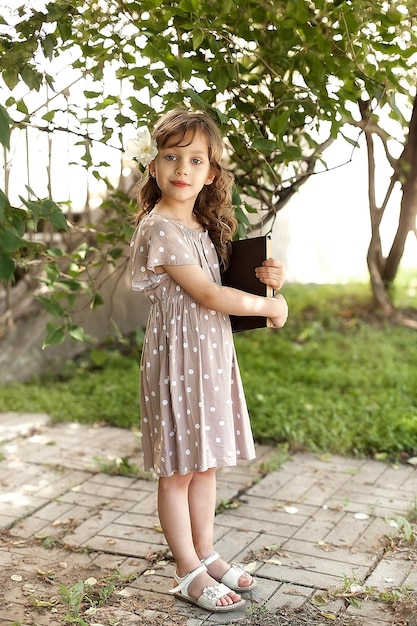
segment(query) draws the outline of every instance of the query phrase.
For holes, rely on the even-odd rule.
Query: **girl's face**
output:
[[[182,205],[192,208],[199,193],[204,186],[213,183],[214,175],[209,161],[207,140],[203,134],[196,132],[193,137],[191,133],[186,135],[179,145],[160,148],[157,157],[149,166],[150,173],[154,176],[161,191],[161,202],[172,207]]]

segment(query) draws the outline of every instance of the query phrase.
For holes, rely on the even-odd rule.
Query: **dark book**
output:
[[[247,239],[236,240],[232,242],[232,250],[229,267],[222,275],[222,284],[231,287],[250,293],[261,296],[273,297],[274,293],[272,287],[261,282],[255,275],[255,268],[261,266],[263,261],[271,257],[272,244],[270,235],[265,235]],[[240,316],[230,315],[233,332],[236,332],[258,328],[272,327],[272,323],[266,317],[252,316]]]

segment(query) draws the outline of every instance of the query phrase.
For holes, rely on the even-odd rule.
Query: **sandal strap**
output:
[[[207,567],[203,564],[202,564],[191,572],[187,574],[183,577],[179,577],[175,571],[174,578],[178,585],[172,589],[168,590],[168,593],[177,593],[183,590],[188,596],[188,588],[192,581],[200,574],[205,571],[207,571]]]
[[[248,572],[240,564],[232,563],[229,570],[227,570],[221,580],[225,585],[229,585],[231,589],[239,587],[239,580],[242,575]]]
[[[212,602],[215,607],[218,600],[224,596],[230,593],[231,589],[222,583],[220,583],[217,585],[204,588],[202,593],[200,597],[203,596]]]
[[[218,552],[214,552],[205,558],[200,561],[207,567],[212,563],[220,558],[220,556]]]
[[[248,585],[239,585],[239,581],[242,575],[249,572],[240,564],[236,563],[231,563],[229,568],[221,578],[219,581],[228,587],[228,588],[238,592],[244,591],[248,591],[255,587],[256,583],[252,576],[252,582]],[[219,552],[214,552],[200,561],[208,568],[210,564],[220,558]]]

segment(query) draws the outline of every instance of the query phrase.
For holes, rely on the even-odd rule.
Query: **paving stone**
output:
[[[3,511],[3,513],[0,513],[0,528],[8,529],[9,528],[15,523],[16,518],[14,516],[10,516],[6,515]]]
[[[101,497],[101,495],[86,494],[79,491],[73,488],[73,489],[67,492],[60,497],[60,501],[68,503],[81,505],[93,509],[102,508],[108,505],[110,501],[108,499]]]
[[[344,515],[330,532],[326,535],[325,540],[330,543],[337,545],[354,545],[369,527],[372,522],[370,518],[363,520],[354,518],[353,514],[349,513],[345,513]]]
[[[97,495],[104,500],[110,501],[114,499],[127,500],[131,501],[132,503],[136,503],[138,499],[138,492],[127,489],[123,490],[117,487],[107,486],[103,484],[99,485],[95,484],[91,484],[87,482],[79,486],[78,492],[95,496]]]
[[[13,533],[15,536],[27,538],[40,535],[44,535],[43,530],[49,526],[49,522],[46,521],[35,516],[31,516],[21,520],[20,522],[14,524],[13,529]]]
[[[305,507],[300,509],[296,514],[290,514],[284,510],[281,506],[278,507],[276,502],[266,502],[261,499],[248,498],[248,502],[244,501],[238,508],[230,510],[234,516],[251,520],[257,520],[262,523],[260,525],[260,531],[266,523],[273,523],[278,529],[281,525],[293,527],[294,532],[306,522],[308,518],[308,514]],[[305,512],[303,515],[301,511]]]
[[[157,502],[156,491],[145,495],[143,493],[139,502],[135,503],[130,510],[131,513],[135,513],[152,515],[157,514]]]
[[[251,546],[251,551],[257,552],[274,551],[279,550],[280,552],[282,547],[287,540],[287,537],[281,536],[276,532],[269,533],[267,532],[259,532],[256,538],[252,541]]]
[[[227,562],[247,562],[250,553],[252,548],[252,543],[258,538],[259,534],[255,532],[246,530],[245,531],[241,530],[230,529],[220,540],[216,540],[215,544],[215,548]]]
[[[108,525],[98,532],[97,531],[97,536],[102,537],[106,537],[109,541],[113,540],[121,542],[122,541],[129,541],[132,545],[132,551],[128,552],[128,554],[145,556],[141,552],[137,553],[137,543],[143,543],[147,544],[149,543],[166,547],[167,545],[163,534],[154,527],[147,527],[143,528],[137,527],[132,527],[115,523],[113,523]],[[126,554],[126,551],[122,553]]]
[[[54,500],[43,507],[36,512],[35,516],[48,522],[52,522],[59,519],[80,517],[86,518],[92,514],[95,508],[91,507],[82,507],[71,502],[65,502]]]
[[[399,487],[399,493],[405,493],[407,497],[410,496],[410,504],[415,506],[415,498],[417,491],[417,469],[415,466],[413,469],[413,473],[409,478],[404,481],[403,485]]]
[[[76,528],[66,539],[69,544],[75,546],[84,546],[88,544],[92,537],[93,537],[104,528],[120,516],[119,512],[104,510],[99,511],[101,512],[95,512]]]
[[[324,541],[329,533],[332,531],[336,524],[340,522],[344,515],[341,511],[318,509],[308,518],[307,518],[300,528],[296,530],[293,536],[296,539],[301,539],[305,540],[306,538],[310,541],[315,542]]]
[[[381,551],[386,543],[387,537],[394,535],[393,530],[386,518],[372,518],[371,522],[364,532],[359,538],[357,542],[351,548],[352,553],[376,553]]]
[[[359,566],[365,568],[369,568],[378,558],[377,554],[370,554],[366,552],[353,551],[349,548],[334,546],[325,542],[316,542],[304,541],[294,538],[284,541],[282,546],[282,550],[289,553],[308,555],[313,557],[325,555],[328,561],[335,561],[343,563],[347,566]]]
[[[359,485],[363,484],[369,486],[375,486],[376,483],[380,481],[382,476],[386,473],[387,465],[384,463],[371,460],[366,460],[362,462],[360,467],[360,471],[356,473],[353,473],[349,481],[351,485]]]
[[[317,483],[316,477],[312,477],[302,473],[299,475],[295,476],[282,487],[276,495],[279,501],[288,503],[297,502],[309,502],[309,493]]]
[[[120,489],[130,489],[139,482],[141,483],[145,483],[148,481],[138,481],[134,476],[128,476],[110,475],[101,471],[100,473],[89,475],[88,483],[103,485],[114,487],[118,487]]]
[[[275,533],[283,537],[292,537],[298,528],[285,524],[278,524],[273,520],[268,520],[256,517],[253,519],[241,515],[237,516],[235,512],[226,514],[221,518],[221,525],[243,530],[248,530],[263,533]]]
[[[301,473],[309,472],[314,475],[319,476],[321,473],[326,472],[332,475],[347,473],[358,472],[366,462],[366,460],[348,458],[335,455],[324,455],[320,456],[307,452],[300,455],[294,455],[289,462],[285,464],[285,470],[297,475]]]
[[[128,556],[140,557],[144,558],[146,554],[159,551],[167,548],[167,547],[162,537],[160,538],[153,536],[143,536],[139,533],[136,540],[130,540],[97,535],[92,536],[89,540],[84,542],[82,545],[93,550],[106,552],[112,554],[116,554]]]
[[[48,501],[47,499],[27,494],[21,494],[14,492],[8,492],[0,495],[0,514],[4,515],[12,513],[13,517],[17,520],[24,516],[25,516],[45,505]]]
[[[117,520],[117,525],[136,528],[152,528],[150,529],[160,528],[159,524],[159,520],[157,516],[142,515],[137,513],[128,512],[120,515]]]
[[[279,497],[282,488],[292,479],[292,475],[277,473],[275,472],[266,476],[260,481],[252,487],[250,489],[248,493],[253,496],[261,498],[270,498]]]
[[[379,590],[388,590],[394,587],[402,587],[413,567],[412,563],[407,561],[403,558],[394,558],[386,557],[380,562],[379,562],[369,577],[366,582],[367,585],[375,587]]]
[[[384,464],[384,470],[375,481],[376,486],[391,490],[395,492],[398,490],[402,490],[407,487],[407,486],[412,479],[417,479],[417,473],[416,468],[411,465],[397,465],[395,466]],[[370,472],[375,466],[371,465]]]
[[[92,562],[103,569],[108,569],[112,570],[119,569],[122,575],[128,575],[134,573],[141,573],[147,569],[149,565],[146,560],[138,558],[131,558],[115,554],[99,553],[92,557]]]
[[[0,413],[0,440],[2,441],[11,440],[17,437],[24,437],[31,433],[35,430],[44,426],[49,423],[50,419],[48,415],[39,413],[33,414],[25,414],[10,412]]]
[[[265,604],[266,608],[270,610],[274,610],[286,607],[293,609],[297,609],[305,604],[306,600],[312,596],[315,590],[314,588],[293,584],[283,583]]]
[[[369,564],[361,565],[357,564],[353,565],[344,561],[333,560],[325,557],[318,554],[314,555],[304,553],[300,554],[285,549],[286,559],[282,561],[282,567],[284,567],[288,564],[292,570],[302,570],[311,572],[317,574],[316,578],[320,584],[320,588],[323,588],[321,582],[323,576],[329,576],[343,580],[345,576],[350,577],[353,571],[357,579],[364,580],[369,570]],[[265,573],[270,571],[269,568],[264,567],[260,570],[263,575],[272,575]],[[277,565],[278,569],[281,566]]]
[[[409,499],[400,497],[398,492],[394,492],[390,489],[385,489],[381,487],[372,487],[372,488],[361,486],[354,488],[350,485],[344,492],[347,502],[344,509],[355,512],[360,511],[382,516],[392,515],[396,512],[404,512],[407,508],[409,504]]]
[[[350,615],[353,617],[362,619],[364,626],[373,625],[371,626],[393,625],[392,615],[389,610],[373,601],[369,600],[370,601],[363,601],[359,608],[358,608],[350,604],[346,611],[346,615]]]

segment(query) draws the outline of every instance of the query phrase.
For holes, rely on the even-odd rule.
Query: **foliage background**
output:
[[[235,209],[240,222],[239,237],[259,223],[271,225],[275,217],[313,173],[326,168],[325,149],[340,135],[355,149],[359,133],[366,135],[369,158],[369,198],[372,233],[368,258],[374,297],[388,314],[392,309],[388,286],[394,280],[408,232],[415,227],[416,200],[413,194],[415,173],[407,136],[414,138],[414,125],[409,124],[415,95],[416,11],[413,1],[317,0],[248,0],[244,2],[188,0],[172,2],[112,0],[108,2],[77,0],[40,1],[34,5],[26,2],[4,14],[0,40],[1,75],[5,90],[0,108],[0,139],[7,151],[16,132],[35,131],[52,145],[56,137],[67,136],[77,161],[86,175],[87,197],[82,215],[75,215],[72,198],[56,197],[54,178],[57,167],[49,150],[45,196],[28,184],[16,193],[12,167],[5,159],[4,192],[0,193],[0,277],[8,292],[8,315],[13,315],[12,282],[37,275],[42,287],[30,280],[29,294],[37,294],[53,320],[49,322],[45,345],[63,342],[67,335],[79,341],[88,341],[82,326],[71,317],[80,293],[86,295],[93,309],[103,303],[103,281],[96,279],[101,267],[120,267],[131,232],[125,219],[135,210],[129,192],[136,179],[124,180],[121,155],[127,132],[143,124],[152,124],[162,111],[177,106],[200,108],[212,113],[226,137],[229,163],[236,176]],[[382,254],[379,228],[393,185],[405,187],[410,182],[409,202],[398,208],[400,225],[393,235],[393,246],[387,258]],[[375,204],[373,145],[375,139],[382,142],[392,173],[383,203]],[[98,211],[92,210],[88,190],[95,180],[105,197]],[[384,129],[382,121],[385,115],[396,123],[394,132]],[[51,233],[55,228],[62,232],[57,246]],[[70,167],[61,154],[61,165]]]

